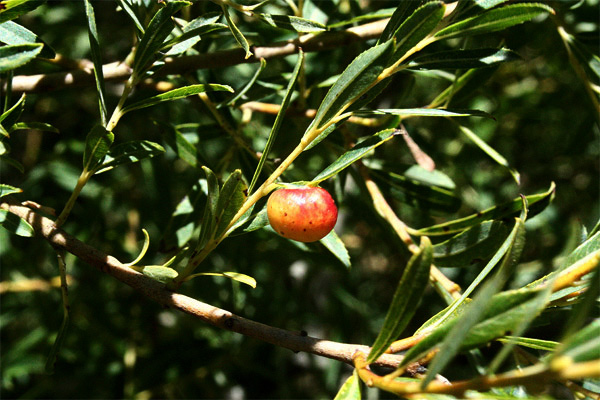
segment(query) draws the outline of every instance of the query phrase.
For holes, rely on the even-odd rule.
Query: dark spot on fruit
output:
[[[309,221],[309,224],[313,224],[313,222],[311,221]]]
[[[306,228],[304,228],[303,231],[306,232]]]
[[[288,214],[286,213],[284,213],[284,216],[288,216]]]
[[[283,236],[285,236],[285,235],[284,231],[282,231],[279,233]]]

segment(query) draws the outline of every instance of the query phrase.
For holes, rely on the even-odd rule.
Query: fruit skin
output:
[[[323,188],[309,186],[298,188],[287,188],[276,190],[269,198],[267,204],[267,213],[270,224],[277,233],[286,238],[302,242],[312,242],[320,240],[328,234],[335,226],[338,211],[334,201],[329,193]]]

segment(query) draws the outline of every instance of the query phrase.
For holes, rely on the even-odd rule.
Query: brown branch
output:
[[[157,72],[156,76],[163,76],[171,74],[180,74],[199,69],[221,68],[246,63],[257,63],[262,58],[266,60],[273,58],[278,58],[297,53],[301,47],[304,52],[314,52],[327,50],[378,37],[387,23],[385,19],[350,28],[343,31],[304,35],[296,39],[272,44],[268,46],[256,46],[252,48],[253,57],[246,59],[244,50],[240,48],[218,51],[212,53],[165,59],[165,65]],[[39,92],[85,86],[90,86],[94,84],[94,77],[92,68],[86,68],[65,72],[25,76],[14,76],[11,89],[15,92]],[[126,64],[119,62],[103,65],[103,70],[105,81],[124,81],[128,79],[131,73],[131,68]],[[6,86],[3,81],[1,87]]]
[[[293,332],[259,323],[236,315],[226,310],[215,307],[178,293],[171,292],[162,284],[125,266],[115,258],[100,251],[80,241],[56,226],[52,220],[43,216],[24,206],[2,201],[0,208],[11,212],[24,219],[31,224],[37,235],[47,240],[53,247],[67,251],[87,263],[125,283],[149,298],[163,306],[180,310],[216,327],[238,333],[298,352],[301,351],[353,364],[352,356],[358,351],[366,354],[371,350],[368,346],[335,342],[316,338],[297,332]],[[403,360],[400,355],[384,354],[374,364],[394,368]]]

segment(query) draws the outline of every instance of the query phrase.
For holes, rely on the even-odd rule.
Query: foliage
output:
[[[0,238],[2,314],[2,397],[328,398],[351,399],[379,395],[508,398],[600,396],[600,354],[598,306],[600,249],[598,164],[600,59],[596,53],[598,41],[597,0],[534,3],[498,0],[432,1],[285,0],[142,1],[44,3],[36,0],[1,0],[0,9],[0,72],[2,92],[0,122]],[[74,251],[74,243],[61,243],[13,208],[17,201],[54,220],[56,225],[105,254],[132,262],[120,265],[139,274],[143,286],[180,293],[269,326],[285,328],[278,342],[263,331],[235,333],[214,314],[211,326],[174,310],[161,308],[111,276],[90,268]],[[273,188],[297,184],[321,186],[332,192],[341,212],[336,230],[317,243],[297,243],[277,236],[268,225],[264,204]],[[345,366],[334,347],[298,353],[285,340],[299,336],[293,331],[339,342],[372,345],[370,352],[359,346]],[[391,369],[377,364],[391,353],[402,355]]]

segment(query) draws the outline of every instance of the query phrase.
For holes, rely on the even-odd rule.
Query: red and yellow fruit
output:
[[[333,229],[337,220],[337,208],[330,194],[321,187],[305,187],[280,189],[272,193],[267,203],[267,213],[270,225],[277,233],[286,238],[302,242],[313,242],[322,239]]]

